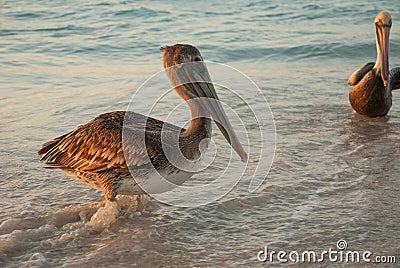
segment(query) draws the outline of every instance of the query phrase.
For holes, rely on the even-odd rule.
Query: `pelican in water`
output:
[[[150,184],[162,184],[160,180],[153,180],[154,177],[161,176],[170,182],[180,185],[194,174],[189,167],[185,166],[197,161],[207,146],[211,137],[212,126],[210,117],[214,120],[226,139],[240,157],[243,162],[247,161],[247,155],[240,143],[220,103],[199,50],[192,45],[177,44],[161,48],[163,63],[167,75],[176,92],[188,103],[192,116],[189,127],[185,129],[144,115],[129,111],[116,111],[102,114],[85,124],[66,134],[44,143],[38,153],[48,168],[58,168],[81,183],[101,191],[107,200],[114,201],[118,194],[140,195],[148,192],[143,190],[143,185],[156,193],[165,191],[168,187]],[[173,160],[165,154],[165,148],[175,148],[173,155],[182,154],[190,163],[184,162],[177,166]],[[198,67],[199,68],[185,68],[185,62]],[[205,80],[199,82],[199,77]],[[138,180],[144,184],[138,184]]]
[[[348,85],[352,86],[349,95],[350,102],[353,108],[357,113],[371,117],[383,116],[387,114],[392,104],[392,90],[400,88],[400,67],[394,68],[389,72],[389,36],[392,23],[391,15],[387,12],[380,12],[376,17],[374,22],[376,30],[376,39],[377,57],[376,62],[369,62],[355,71],[350,77],[348,81]]]

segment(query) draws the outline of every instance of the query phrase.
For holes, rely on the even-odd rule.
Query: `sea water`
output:
[[[400,92],[393,92],[393,106],[386,118],[368,119],[355,114],[349,104],[347,79],[354,70],[376,58],[374,18],[379,11],[386,10],[392,14],[393,24],[390,39],[390,64],[400,66],[400,1],[232,1],[228,2],[190,1],[4,1],[0,3],[0,168],[0,267],[38,267],[203,266],[247,267],[261,264],[256,255],[266,246],[273,250],[320,251],[336,248],[337,240],[344,239],[352,250],[368,250],[377,255],[399,255],[400,247],[399,202],[400,176]],[[200,207],[186,208],[165,205],[155,200],[150,200],[144,211],[125,213],[103,202],[101,193],[76,183],[60,171],[43,169],[36,154],[42,143],[68,132],[104,112],[126,109],[136,89],[150,77],[162,69],[159,47],[177,43],[188,43],[198,47],[205,60],[226,64],[247,75],[261,90],[272,110],[276,128],[276,152],[273,164],[266,180],[255,193],[248,193],[249,180],[243,180],[230,192],[221,199]],[[188,183],[200,183],[216,177],[217,168],[195,174]],[[173,95],[164,104],[164,112],[180,98]],[[226,165],[227,157],[217,157],[215,167]],[[248,100],[257,99],[253,92],[242,90]],[[223,141],[215,125],[213,139]],[[229,96],[219,90],[221,99],[229,102]],[[222,155],[230,151],[222,145]]]

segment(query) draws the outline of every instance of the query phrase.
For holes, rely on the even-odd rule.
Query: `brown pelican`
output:
[[[211,81],[202,56],[197,48],[190,45],[177,44],[161,48],[163,62],[167,75],[175,90],[188,104],[192,114],[192,118],[189,127],[185,129],[147,116],[129,111],[118,111],[102,114],[85,124],[66,134],[44,143],[38,153],[49,168],[58,168],[79,182],[103,192],[106,199],[113,201],[117,194],[128,194],[139,195],[144,193],[143,189],[138,184],[136,179],[147,182],[157,173],[172,183],[181,184],[193,175],[193,172],[177,167],[169,161],[164,150],[167,146],[178,148],[179,152],[187,159],[196,161],[201,153],[202,144],[207,144],[211,136],[212,127],[210,117],[214,120],[224,136],[244,162],[247,157],[219,101],[217,94]],[[124,118],[128,125],[128,144],[124,155],[123,140],[123,132]],[[200,67],[182,70],[171,68],[183,66],[186,62]],[[176,133],[175,138],[176,142],[170,136],[162,137],[166,132]],[[164,189],[156,189],[155,192],[162,192]],[[198,81],[199,76],[206,80]],[[145,141],[141,142],[141,134]]]
[[[376,29],[376,39],[377,57],[376,62],[369,62],[355,71],[350,77],[348,81],[348,85],[352,86],[349,95],[350,102],[354,110],[360,114],[370,117],[374,117],[383,116],[387,114],[392,104],[392,90],[400,88],[400,68],[393,68],[389,73],[389,36],[392,23],[391,15],[387,12],[380,12],[376,17],[374,22]]]

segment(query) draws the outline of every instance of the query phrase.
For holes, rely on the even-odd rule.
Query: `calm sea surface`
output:
[[[356,68],[376,58],[374,18],[380,10],[390,11],[393,18],[391,37],[391,66],[400,65],[400,1],[250,1],[231,1],[227,4],[204,1],[0,1],[0,235],[0,267],[41,267],[200,266],[262,266],[256,254],[266,246],[272,250],[314,250],[318,252],[336,247],[338,239],[345,239],[350,250],[368,250],[377,255],[395,255],[400,263],[400,92],[394,92],[393,107],[386,118],[366,119],[354,113],[348,102],[347,78]],[[150,208],[140,216],[119,218],[113,225],[102,232],[94,232],[78,217],[81,207],[94,205],[101,200],[101,193],[76,183],[61,172],[43,169],[36,153],[43,142],[65,133],[104,112],[126,109],[134,91],[152,75],[162,69],[159,47],[177,43],[188,43],[197,46],[205,59],[229,65],[246,74],[259,86],[269,103],[274,116],[277,134],[276,155],[267,179],[256,193],[247,193],[248,181],[243,181],[225,197],[208,205],[194,208],[181,208],[163,205],[153,200]],[[213,170],[207,170],[192,177],[193,182],[213,178]],[[218,158],[217,164],[224,166],[224,159]],[[214,136],[218,140],[222,135],[215,130]]]

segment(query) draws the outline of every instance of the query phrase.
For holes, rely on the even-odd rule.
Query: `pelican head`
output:
[[[377,57],[375,68],[380,73],[383,82],[386,87],[389,74],[389,36],[392,23],[391,15],[387,12],[383,11],[378,14],[375,19],[374,22],[376,29],[376,35]]]
[[[177,93],[185,100],[200,98],[200,102],[193,102],[196,104],[190,104],[193,117],[199,114],[196,110],[201,109],[205,111],[211,116],[226,139],[240,157],[243,162],[247,161],[247,155],[239,141],[219,100],[218,96],[213,85],[209,74],[207,68],[199,51],[196,47],[185,44],[175,44],[177,45],[161,47],[161,50],[164,68],[171,83],[174,87]]]

